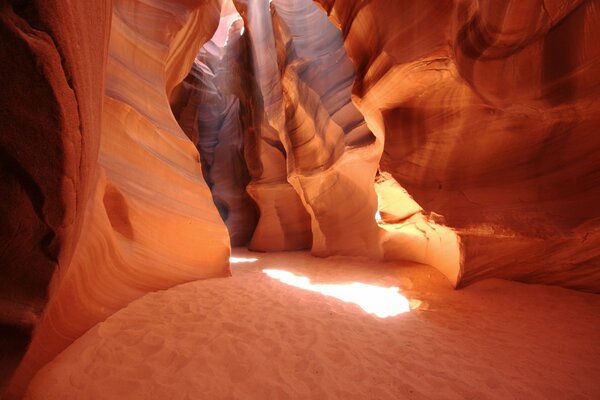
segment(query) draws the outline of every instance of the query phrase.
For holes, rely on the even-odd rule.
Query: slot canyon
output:
[[[599,399],[600,393],[600,41],[600,0],[0,0],[0,399]]]

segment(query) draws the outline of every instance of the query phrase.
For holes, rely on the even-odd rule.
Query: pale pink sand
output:
[[[368,261],[344,258],[318,259],[303,253],[262,254],[236,250],[235,256],[259,261],[232,263],[233,277],[194,282],[145,296],[90,330],[38,374],[29,389],[27,399],[464,399],[600,399],[600,296],[551,287],[489,280],[455,292],[437,271],[427,266],[373,263]],[[393,289],[383,290],[383,296],[392,306],[392,313],[406,310],[407,304],[420,307],[388,318],[375,317],[356,305],[315,291],[321,289],[344,299],[349,294],[334,284],[364,283],[350,287],[369,290],[371,297],[375,295],[371,286],[399,287],[407,302]],[[290,286],[262,272],[265,268],[278,271],[268,273],[288,281],[301,276],[311,278],[299,281],[302,288]],[[390,310],[367,304],[383,315]]]

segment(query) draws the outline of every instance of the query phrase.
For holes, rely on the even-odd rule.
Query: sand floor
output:
[[[320,260],[302,252],[265,254],[236,250],[232,265],[233,277],[188,283],[169,290],[148,294],[90,330],[38,374],[27,393],[30,399],[448,399],[600,399],[600,296],[553,287],[497,280],[486,280],[459,291],[452,290],[443,276],[428,266],[394,263],[378,264],[365,260],[337,257]]]

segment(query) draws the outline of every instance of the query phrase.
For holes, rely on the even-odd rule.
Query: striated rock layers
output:
[[[195,60],[190,73],[186,78],[175,90],[171,98],[173,111],[181,127],[199,150],[203,175],[211,190],[214,202],[228,229],[232,246],[243,246],[249,242],[256,226],[258,214],[255,206],[246,191],[250,177],[244,158],[244,131],[242,123],[241,104],[248,97],[243,93],[242,80],[250,78],[242,63],[245,48],[244,43],[240,41],[244,26],[240,16],[230,3],[230,8],[222,10],[229,13],[221,17],[219,25],[212,39],[203,46]]]
[[[342,34],[310,0],[234,2],[241,15],[235,12],[223,15],[215,37],[201,49],[191,73],[177,90],[171,103],[180,123],[200,150],[204,173],[211,187],[214,200],[228,226],[233,244],[242,244],[252,234],[249,246],[252,250],[271,251],[311,248],[314,255],[364,255],[375,258],[412,260],[437,266],[455,286],[460,277],[459,243],[455,232],[436,224],[397,183],[374,194],[373,181],[382,148],[383,136],[375,137],[351,99],[354,70],[343,46]],[[246,189],[260,210],[257,227],[248,224],[251,207],[243,201]],[[383,214],[386,202],[398,212],[393,221],[383,218],[380,229],[375,220],[378,202]],[[246,178],[244,164],[248,170],[250,182]]]
[[[381,257],[380,232],[374,218],[378,202],[372,185],[379,156],[380,144],[366,127],[362,117],[350,100],[351,87],[354,77],[352,67],[346,56],[341,35],[312,3],[307,1],[275,1],[272,21],[275,49],[269,45],[270,39],[258,41],[263,29],[270,24],[264,22],[265,6],[253,1],[243,15],[246,19],[253,50],[254,69],[264,103],[266,120],[278,131],[287,156],[286,165],[288,181],[297,193],[311,218],[312,253],[320,256],[337,254]],[[278,75],[268,56],[274,49],[282,72]]]
[[[93,189],[100,136],[104,68],[110,28],[110,1],[98,1],[88,5],[42,0],[25,2],[0,1],[0,85],[2,92],[0,99],[0,351],[2,362],[0,369],[0,392],[22,355],[48,299],[48,285],[55,271],[70,264],[81,233],[85,207]]]
[[[228,275],[228,225],[232,243],[264,251],[311,248],[313,255],[360,255],[378,259],[407,259],[435,265],[456,286],[489,276],[547,283],[600,292],[600,45],[600,3],[596,0],[475,0],[435,2],[400,0],[237,0],[223,4],[223,0],[114,0],[82,5],[62,0],[20,2],[8,0],[0,2],[0,80],[5,94],[0,99],[0,194],[0,274],[0,349],[18,362],[30,337],[32,341],[8,388],[7,397],[18,397],[33,374],[86,330],[145,293],[190,280]],[[212,37],[221,20],[222,28],[198,56],[198,49]],[[179,86],[194,64],[193,73]]]
[[[12,326],[36,327],[31,343],[7,389],[6,398],[18,397],[35,372],[89,328],[147,292],[198,279],[228,275],[229,245],[225,226],[220,219],[201,174],[198,152],[177,124],[167,101],[174,87],[187,75],[199,47],[211,37],[218,24],[220,1],[180,2],[113,0],[110,15],[110,3],[97,2],[93,7],[55,1],[16,7],[2,3],[2,55],[2,83],[13,96],[3,96],[2,103],[2,148],[2,218],[3,254],[12,254],[2,268],[2,324]],[[106,52],[110,25],[110,44]]]
[[[246,190],[259,208],[259,219],[249,244],[251,250],[272,251],[311,248],[314,255],[351,254],[367,255],[377,258],[381,256],[381,232],[374,219],[377,205],[373,182],[381,147],[367,127],[362,116],[351,101],[351,89],[354,78],[353,68],[346,56],[340,31],[328,21],[326,15],[310,1],[233,1],[243,20],[243,25],[232,24],[220,47],[214,40],[200,52],[195,68],[187,81],[195,86],[197,102],[187,101],[179,115],[179,121],[185,126],[191,118],[190,136],[197,138],[204,165],[210,164],[209,178],[218,174],[212,186],[216,203],[233,204],[224,198],[227,193],[219,188],[239,167],[240,161],[247,166],[250,180],[246,187],[240,178],[234,191]],[[243,136],[243,159],[239,161],[239,153],[229,152],[228,163],[218,160],[219,152]],[[240,224],[229,231],[238,233]],[[230,192],[231,197],[241,197]]]
[[[318,2],[343,32],[346,48],[355,68],[354,99],[376,136],[386,138],[380,167],[391,173],[425,210],[443,215],[447,224],[458,231],[462,244],[463,284],[486,277],[499,277],[532,282],[549,283],[600,292],[600,149],[598,133],[600,126],[600,48],[596,39],[600,34],[600,9],[598,1],[514,1],[446,2],[319,0]]]
[[[234,1],[243,18],[246,32],[225,52],[245,86],[238,88],[239,107],[234,107],[241,123],[245,161],[251,178],[247,190],[261,212],[250,245],[251,249],[271,251],[311,247],[314,255],[359,254],[390,259],[404,258],[436,265],[456,286],[489,276],[556,284],[590,291],[600,291],[598,223],[599,216],[598,145],[593,133],[598,126],[598,47],[590,43],[597,27],[598,9],[595,1],[531,2],[524,6],[510,2],[446,2],[442,5],[400,1],[317,1],[342,32],[333,29],[309,0]],[[377,183],[381,231],[373,222],[375,199],[371,186],[380,155],[379,170],[392,173]],[[215,108],[206,105],[191,109],[208,116]],[[387,219],[385,207],[391,207],[397,215]],[[342,38],[352,64],[348,63],[341,45]],[[205,81],[211,81],[211,70],[205,70]],[[215,93],[216,84],[203,93]],[[216,166],[213,173],[227,168]],[[229,132],[229,124],[219,126]]]

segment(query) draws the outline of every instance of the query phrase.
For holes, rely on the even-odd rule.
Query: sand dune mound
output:
[[[454,291],[442,275],[433,268],[415,264],[382,263],[342,257],[319,259],[302,252],[264,254],[238,251],[232,259],[233,278],[193,282],[146,295],[94,327],[38,373],[29,389],[26,399],[396,399],[400,398],[497,399],[516,398],[539,399],[592,399],[600,397],[600,333],[600,296],[555,287],[523,284],[499,280],[484,280],[460,291]]]

